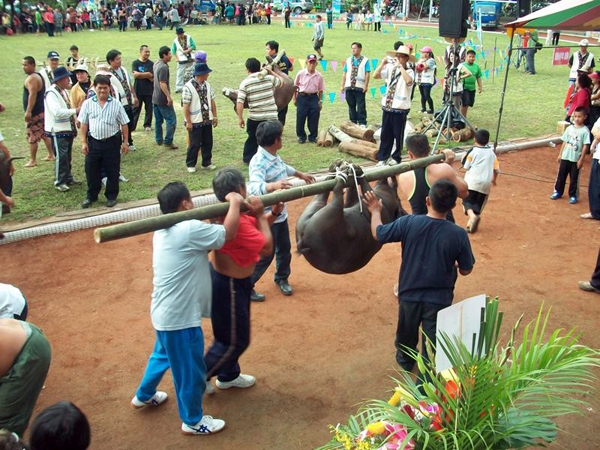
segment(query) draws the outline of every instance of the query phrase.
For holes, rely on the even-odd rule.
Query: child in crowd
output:
[[[489,132],[483,128],[475,132],[475,146],[470,150],[466,154],[462,161],[463,166],[467,171],[465,175],[465,180],[468,186],[468,196],[463,201],[463,206],[466,214],[469,218],[467,226],[467,232],[472,233],[476,232],[480,220],[480,216],[487,201],[490,191],[491,184],[496,185],[497,177],[499,173],[499,164],[496,155],[493,150],[489,145]]]
[[[584,157],[588,150],[590,145],[590,134],[588,129],[584,124],[587,114],[586,108],[579,107],[574,110],[572,117],[573,124],[566,129],[562,137],[563,144],[561,147],[557,160],[560,164],[555,185],[555,191],[550,198],[555,201],[563,196],[567,175],[569,175],[570,181],[569,190],[570,204],[577,204],[578,196],[578,180],[579,172],[583,164]]]
[[[352,24],[353,20],[353,15],[351,11],[348,11],[346,15],[346,20],[347,30],[349,30]]]
[[[436,68],[436,64],[431,47],[427,46],[421,49],[419,61],[417,62],[416,69],[416,82],[419,87],[419,91],[421,95],[421,113],[427,112],[429,114],[433,114],[434,110],[433,101],[431,97],[431,91],[435,83]]]

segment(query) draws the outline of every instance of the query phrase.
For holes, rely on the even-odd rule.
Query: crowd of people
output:
[[[240,25],[251,24],[271,24],[272,6],[270,2],[226,2],[222,0],[210,1],[207,7],[201,8],[201,2],[180,1],[171,3],[163,0],[159,2],[127,2],[103,3],[97,8],[55,7],[40,1],[35,7],[23,9],[13,17],[8,12],[2,13],[2,30],[5,34],[20,33],[35,33],[39,35],[45,33],[49,36],[60,35],[64,32],[80,32],[86,30],[102,30],[116,28],[123,32],[130,28],[138,30],[157,28],[161,30],[165,27],[172,29],[182,25],[194,25],[227,23]],[[284,9],[284,15],[289,19],[291,12],[290,3]]]

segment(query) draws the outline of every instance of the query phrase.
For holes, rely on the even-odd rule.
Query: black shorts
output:
[[[474,214],[480,215],[487,201],[488,195],[472,190],[468,190],[468,197],[463,200],[463,205],[466,215],[468,210],[473,210]]]
[[[471,91],[464,89],[462,95],[462,105],[465,106],[473,107],[475,102],[475,99],[476,91]]]
[[[322,48],[324,41],[324,39],[320,39],[322,40],[315,40],[314,45],[314,49],[316,50],[320,50]]]

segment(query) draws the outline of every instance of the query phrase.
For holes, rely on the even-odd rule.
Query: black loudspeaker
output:
[[[469,0],[441,0],[439,8],[439,33],[441,37],[456,38],[466,38],[468,30],[469,4]]]
[[[519,18],[527,15],[531,13],[531,0],[517,0],[518,14]]]

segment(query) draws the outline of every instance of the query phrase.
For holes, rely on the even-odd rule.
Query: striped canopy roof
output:
[[[520,18],[513,22],[506,24],[506,27],[520,27],[544,29],[549,29],[581,31],[600,31],[600,0],[562,0],[535,12]]]

